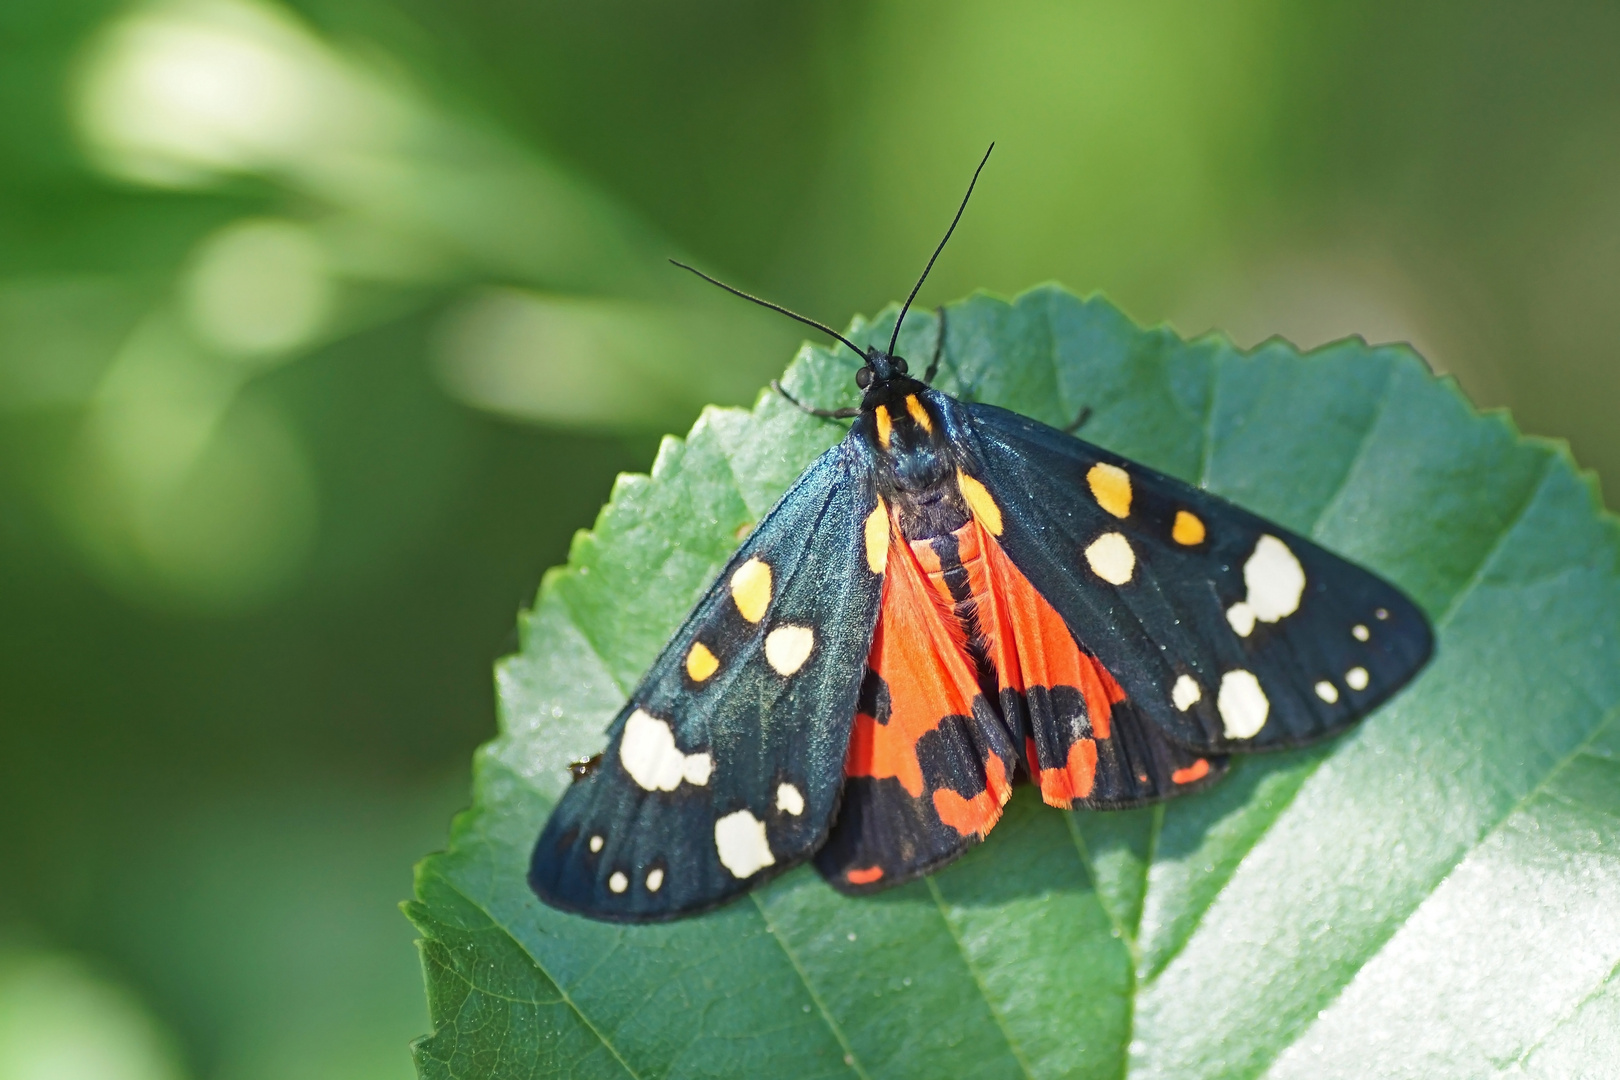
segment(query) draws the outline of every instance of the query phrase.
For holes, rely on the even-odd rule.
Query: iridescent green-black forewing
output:
[[[1395,587],[1366,570],[1218,497],[1007,410],[983,404],[964,404],[930,390],[928,403],[942,413],[965,472],[981,481],[999,516],[999,541],[1015,565],[1122,687],[1132,707],[1158,725],[1172,741],[1193,750],[1218,754],[1301,745],[1341,731],[1395,692],[1423,666],[1432,651],[1432,633],[1423,612]]]
[[[715,905],[808,858],[824,841],[837,807],[857,698],[881,593],[881,564],[868,559],[867,523],[877,505],[868,450],[857,440],[846,440],[818,459],[748,537],[665,649],[609,728],[600,765],[574,782],[557,805],[534,849],[529,881],[541,898],[554,906],[614,921],[651,921],[689,914]]]

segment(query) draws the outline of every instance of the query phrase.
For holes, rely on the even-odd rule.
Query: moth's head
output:
[[[863,391],[862,410],[867,411],[917,392],[927,386],[922,381],[908,374],[908,364],[904,358],[870,345],[865,351],[866,363],[856,371],[855,378],[858,388]]]

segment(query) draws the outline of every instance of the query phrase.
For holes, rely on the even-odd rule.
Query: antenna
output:
[[[995,146],[992,142],[975,172],[960,206],[951,224],[910,294],[896,322],[888,349],[889,355],[893,356],[901,326],[910,306],[939,255],[950,238],[965,209],[979,175]]]
[[[759,305],[778,312],[802,323],[817,329],[840,341],[857,353],[865,364],[868,360],[866,352],[833,329],[812,319],[798,314],[782,306],[754,296],[724,283],[686,264],[672,258],[669,261],[676,266],[689,271],[709,282],[735,295]]]

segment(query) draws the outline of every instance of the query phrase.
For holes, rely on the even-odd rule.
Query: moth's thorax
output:
[[[873,403],[863,419],[863,434],[874,454],[878,492],[898,511],[902,533],[909,539],[920,540],[956,531],[969,521],[969,513],[956,481],[957,464],[952,456],[942,420],[924,400],[922,384],[910,379],[893,379],[881,399]],[[892,387],[902,381],[910,386]],[[869,390],[868,401],[875,396]]]

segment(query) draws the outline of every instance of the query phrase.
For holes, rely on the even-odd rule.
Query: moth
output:
[[[901,322],[966,207],[967,197],[899,315],[887,349],[857,346],[828,327],[695,274],[828,333],[861,356],[859,409],[811,412],[854,419],[843,440],[811,464],[737,550],[611,723],[603,753],[579,765],[533,849],[529,883],[550,906],[619,923],[666,920],[713,908],[807,860],[840,892],[866,894],[939,870],[992,831],[1017,781],[1028,780],[1052,807],[1104,810],[1140,806],[1208,787],[1227,770],[1229,755],[1301,746],[1342,732],[1410,680],[1431,655],[1433,634],[1421,610],[1395,587],[1306,539],[1197,488],[1009,410],[954,398],[931,387],[945,343],[944,312],[932,363],[919,379],[895,351]]]

